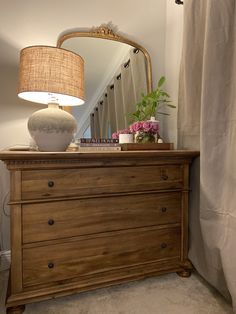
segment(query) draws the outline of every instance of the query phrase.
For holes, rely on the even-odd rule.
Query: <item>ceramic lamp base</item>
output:
[[[60,151],[65,151],[72,140],[77,128],[77,123],[75,119],[72,115],[65,111],[59,108],[58,104],[49,104],[48,108],[40,110],[32,114],[28,121],[28,129],[31,136],[35,141],[39,151],[53,151],[51,152]]]

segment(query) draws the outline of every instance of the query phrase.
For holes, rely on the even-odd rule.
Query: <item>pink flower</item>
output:
[[[152,126],[152,132],[157,133],[158,133],[159,129],[159,122],[151,122]]]
[[[119,139],[119,135],[118,132],[114,132],[112,135],[112,139]]]
[[[113,139],[119,139],[119,134],[131,134],[133,133],[129,130],[131,129],[125,129],[121,130],[117,130],[119,131],[113,133],[112,136]]]
[[[143,122],[142,121],[138,121],[134,123],[130,126],[130,130],[133,132],[136,132],[140,130],[142,130],[143,126]]]
[[[158,121],[152,122],[154,121],[138,121],[129,126],[131,132],[135,133],[139,131],[146,133],[158,133],[159,129],[159,123]]]
[[[121,134],[131,134],[131,133],[130,129],[126,129],[118,131],[120,135]]]
[[[147,121],[143,122],[143,128],[144,132],[151,132],[152,130],[152,123],[150,121]]]

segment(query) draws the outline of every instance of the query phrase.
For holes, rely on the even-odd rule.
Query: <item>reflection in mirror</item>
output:
[[[85,105],[73,108],[73,114],[78,122],[78,132],[76,137],[110,138],[113,132],[126,128],[129,124],[128,113],[135,111],[135,104],[141,99],[141,93],[148,93],[151,89],[151,69],[150,58],[146,50],[137,44],[115,34],[109,29],[105,27],[100,27],[90,32],[76,32],[67,34],[59,38],[57,46],[77,53],[84,58],[85,66]]]

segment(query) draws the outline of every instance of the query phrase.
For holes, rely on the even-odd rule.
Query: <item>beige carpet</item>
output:
[[[26,306],[25,314],[171,314],[216,314],[233,313],[232,308],[224,299],[201,278],[197,274],[193,274],[190,278],[182,278],[174,274],[170,274],[135,282],[89,292],[38,303],[30,304]],[[0,273],[1,300],[0,301],[0,314],[5,314],[4,301],[8,275],[7,271]]]

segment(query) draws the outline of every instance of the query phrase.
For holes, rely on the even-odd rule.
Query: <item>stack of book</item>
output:
[[[88,152],[111,151],[119,151],[121,150],[121,146],[119,144],[119,140],[117,139],[100,139],[86,138],[82,138],[79,140],[78,147],[78,151],[81,152]]]

